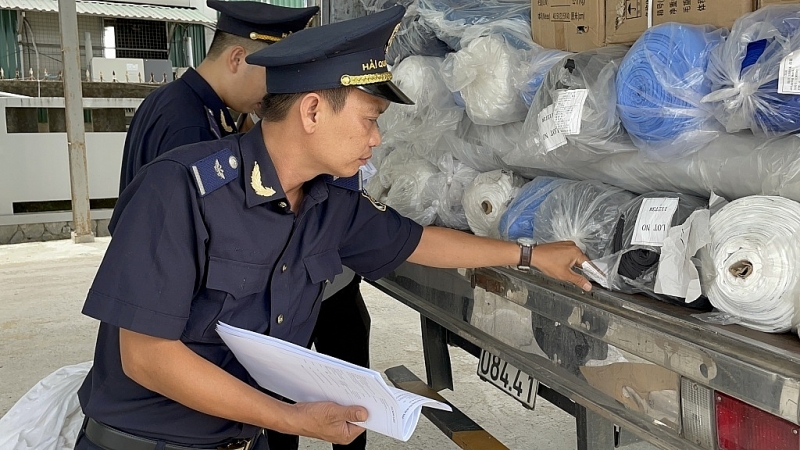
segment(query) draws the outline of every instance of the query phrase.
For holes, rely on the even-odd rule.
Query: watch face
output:
[[[524,237],[522,238],[517,239],[517,243],[524,245],[531,245],[531,246],[535,245],[535,241],[531,238]]]

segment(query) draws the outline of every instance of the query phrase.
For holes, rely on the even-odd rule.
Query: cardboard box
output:
[[[648,27],[648,3],[653,5],[653,25],[669,22],[678,22],[690,24],[709,24],[719,27],[730,27],[737,18],[753,10],[757,0],[532,0],[532,25],[534,41],[545,47],[573,51],[581,51],[613,44],[632,44]],[[759,0],[763,2],[779,0]]]
[[[758,0],[758,8],[772,4],[796,4],[800,3],[800,0]]]

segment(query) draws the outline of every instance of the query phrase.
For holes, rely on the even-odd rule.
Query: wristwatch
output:
[[[531,262],[534,249],[536,244],[534,240],[530,238],[523,237],[518,239],[517,242],[520,247],[520,259],[516,269],[523,271],[529,271],[531,267]]]

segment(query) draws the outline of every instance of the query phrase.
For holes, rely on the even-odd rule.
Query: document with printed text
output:
[[[423,406],[448,411],[453,410],[447,404],[387,385],[379,373],[278,339],[221,323],[217,324],[217,332],[239,361],[259,385],[272,392],[297,402],[331,401],[343,405],[357,405],[368,409],[368,418],[365,422],[356,424],[372,431],[387,435],[405,442],[410,438],[417,425]]]

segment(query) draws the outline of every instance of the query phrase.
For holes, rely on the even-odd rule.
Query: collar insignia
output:
[[[387,210],[387,206],[371,197],[366,190],[362,190],[361,194],[365,198],[371,202],[374,207],[378,210],[382,212],[384,212]]]
[[[251,186],[254,190],[257,195],[265,197],[269,197],[273,196],[276,192],[272,187],[266,187],[262,185],[260,168],[257,162],[253,164],[255,165],[251,174]]]
[[[216,159],[214,165],[214,172],[215,170],[217,176],[222,179],[224,180],[225,176],[223,168],[218,159]]]
[[[220,110],[220,121],[223,129],[228,133],[233,133],[234,131],[232,127],[227,123],[224,113],[224,111]]]

